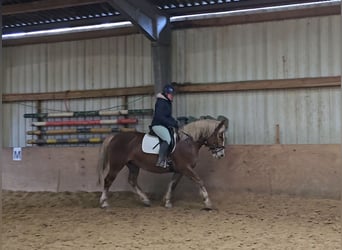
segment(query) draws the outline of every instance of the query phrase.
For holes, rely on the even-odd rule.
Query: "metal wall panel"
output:
[[[340,75],[340,16],[328,16],[327,17],[307,18],[270,22],[195,29],[175,30],[172,35],[172,68],[173,81],[180,83],[209,83],[254,80],[328,76]],[[148,85],[153,83],[151,51],[151,43],[142,35],[130,35],[120,37],[102,38],[89,40],[9,47],[4,48],[4,93],[21,93],[80,90]],[[280,124],[280,143],[339,143],[341,122],[340,112],[341,102],[339,88],[264,91],[252,91],[209,94],[181,94],[175,98],[175,116],[225,115],[230,118],[229,144],[271,144],[275,142],[275,125]],[[25,131],[32,129],[29,121],[23,118],[23,113],[34,113],[36,109],[34,102],[3,104],[4,117],[3,124],[4,146],[25,146]],[[105,109],[122,109],[122,98],[106,98],[98,99],[42,102],[43,112],[72,110],[79,111]],[[152,96],[129,97],[129,108],[153,108],[154,100]],[[146,131],[150,120],[145,118],[139,121],[138,130]]]
[[[328,16],[327,17],[307,18],[279,21],[226,26],[195,29],[177,30],[173,32],[173,65],[174,81],[181,83],[187,82],[198,83],[224,82],[252,80],[295,78],[304,77],[331,76],[340,75],[340,16]]]
[[[307,77],[336,76],[341,74],[340,49],[340,16],[326,16],[328,17],[307,18],[270,22],[173,31],[173,64],[174,80],[179,83],[209,83],[272,79],[285,79]],[[177,102],[177,114],[184,116],[191,115],[195,116],[208,115],[216,116],[222,114],[230,118],[229,142],[233,144],[268,144],[275,143],[276,124],[280,125],[280,143],[304,144],[309,143],[340,143],[341,130],[340,103],[340,88],[324,88],[322,89],[308,89],[234,92],[223,94],[200,94],[182,95]]]
[[[295,90],[286,90],[280,91],[276,90],[264,91],[241,91],[225,93],[207,94],[196,94],[178,95],[175,101],[175,112],[177,116],[187,116],[191,115],[197,117],[204,115],[210,115],[216,117],[223,114],[229,118],[228,144],[272,144],[276,143],[276,126],[279,125],[279,135],[280,143],[285,144],[319,144],[340,143],[341,110],[340,88],[335,88],[315,88]]]
[[[152,84],[152,67],[150,42],[140,34],[120,37],[102,38],[98,39],[35,45],[30,45],[4,48],[4,66],[5,76],[4,89],[5,93],[23,93],[56,91],[79,90],[102,88],[121,87],[128,87],[146,85]]]

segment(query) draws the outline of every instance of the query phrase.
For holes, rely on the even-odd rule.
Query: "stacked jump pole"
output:
[[[27,144],[35,144],[41,146],[51,144],[92,144],[101,143],[107,134],[121,132],[136,131],[135,127],[131,127],[138,123],[138,120],[136,116],[148,115],[152,115],[153,111],[152,109],[138,109],[134,110],[102,111],[86,111],[50,113],[34,113],[24,114],[24,118],[29,118],[33,119],[32,125],[36,129],[25,132],[27,135],[36,136],[36,139],[27,140]],[[55,138],[58,137],[65,136],[67,135],[76,135],[76,138]],[[91,136],[96,134],[100,134],[104,136]]]

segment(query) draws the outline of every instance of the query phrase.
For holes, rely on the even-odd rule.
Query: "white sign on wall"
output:
[[[21,161],[22,159],[22,151],[21,147],[14,147],[13,150],[13,161]]]

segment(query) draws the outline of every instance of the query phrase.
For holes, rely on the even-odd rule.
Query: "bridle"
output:
[[[204,143],[205,146],[208,147],[209,151],[211,151],[212,154],[216,154],[220,152],[226,148],[224,146],[220,146],[216,144],[210,145],[209,145],[207,140],[205,140]]]
[[[209,144],[208,139],[205,139],[203,142],[202,140],[198,142],[200,144],[198,145],[203,145],[207,147],[212,154],[215,155],[219,154],[220,152],[225,150],[225,147],[222,145],[218,145],[218,143]],[[182,133],[186,135],[187,137],[192,139],[192,136],[183,131],[179,131]],[[213,133],[212,137],[214,135]]]

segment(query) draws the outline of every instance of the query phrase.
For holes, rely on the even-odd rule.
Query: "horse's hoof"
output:
[[[147,201],[143,201],[144,206],[147,207],[151,207],[151,203],[148,199]]]
[[[165,203],[165,208],[168,208],[169,209],[173,207],[172,203]]]
[[[104,203],[100,204],[100,208],[105,209],[109,207],[109,204],[106,202],[102,202]]]

